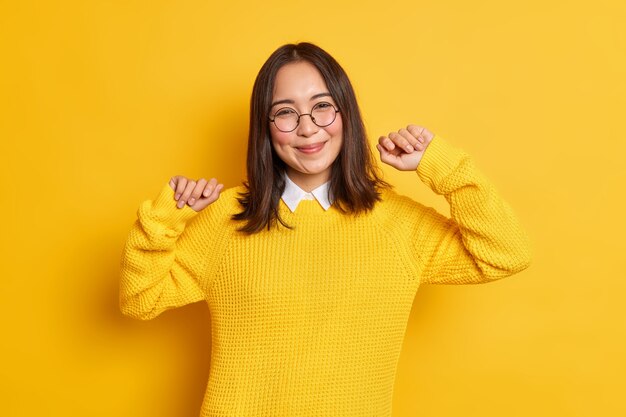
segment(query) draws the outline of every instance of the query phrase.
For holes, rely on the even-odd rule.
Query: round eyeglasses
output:
[[[312,122],[319,127],[326,127],[333,123],[336,118],[336,115],[340,110],[336,108],[331,104],[327,102],[319,102],[313,106],[310,113],[298,114],[296,110],[290,107],[284,107],[277,110],[274,114],[274,118],[269,120],[275,124],[276,128],[282,132],[290,132],[296,129],[299,124],[300,117],[307,115],[311,117]]]

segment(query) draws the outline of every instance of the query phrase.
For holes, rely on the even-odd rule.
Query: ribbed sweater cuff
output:
[[[462,150],[455,148],[439,136],[435,135],[426,150],[417,168],[417,173],[421,180],[437,193],[442,194],[438,192],[439,186],[445,178],[453,172],[458,166],[465,154]]]
[[[165,184],[156,199],[152,201],[150,217],[155,218],[173,228],[177,229],[183,227],[191,218],[195,217],[198,213],[186,204],[180,210],[177,206],[177,202],[174,198],[174,190],[167,184]]]

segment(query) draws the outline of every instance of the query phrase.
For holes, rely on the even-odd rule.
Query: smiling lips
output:
[[[326,142],[318,142],[320,143],[316,143],[309,145],[298,147],[296,147],[297,150],[303,153],[308,154],[312,154],[320,151],[324,146]]]

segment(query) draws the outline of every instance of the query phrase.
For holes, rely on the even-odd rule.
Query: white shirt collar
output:
[[[332,199],[329,195],[330,191],[329,189],[330,181],[327,182],[321,185],[310,192],[307,192],[303,190],[296,184],[285,174],[285,188],[281,198],[291,211],[294,212],[301,200],[311,200],[316,199],[323,208],[324,210],[328,210],[332,203]]]

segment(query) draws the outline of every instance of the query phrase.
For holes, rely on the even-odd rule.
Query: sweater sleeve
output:
[[[205,224],[201,216],[208,208],[198,213],[186,205],[182,209],[177,208],[173,190],[166,184],[156,199],[144,201],[137,210],[137,219],[131,229],[124,247],[121,263],[121,274],[119,298],[121,312],[128,316],[143,320],[152,319],[167,310],[205,299],[200,282],[206,265],[206,256],[203,256],[207,236]]]
[[[431,208],[427,209],[415,230],[412,242],[423,263],[421,282],[433,284],[474,284],[490,282],[517,273],[530,265],[530,247],[528,239],[509,206],[500,198],[492,185],[474,166],[473,162],[466,153],[452,146],[440,137],[435,136],[426,150],[417,170],[418,176],[436,193],[444,196],[450,205],[451,218],[447,218]]]

